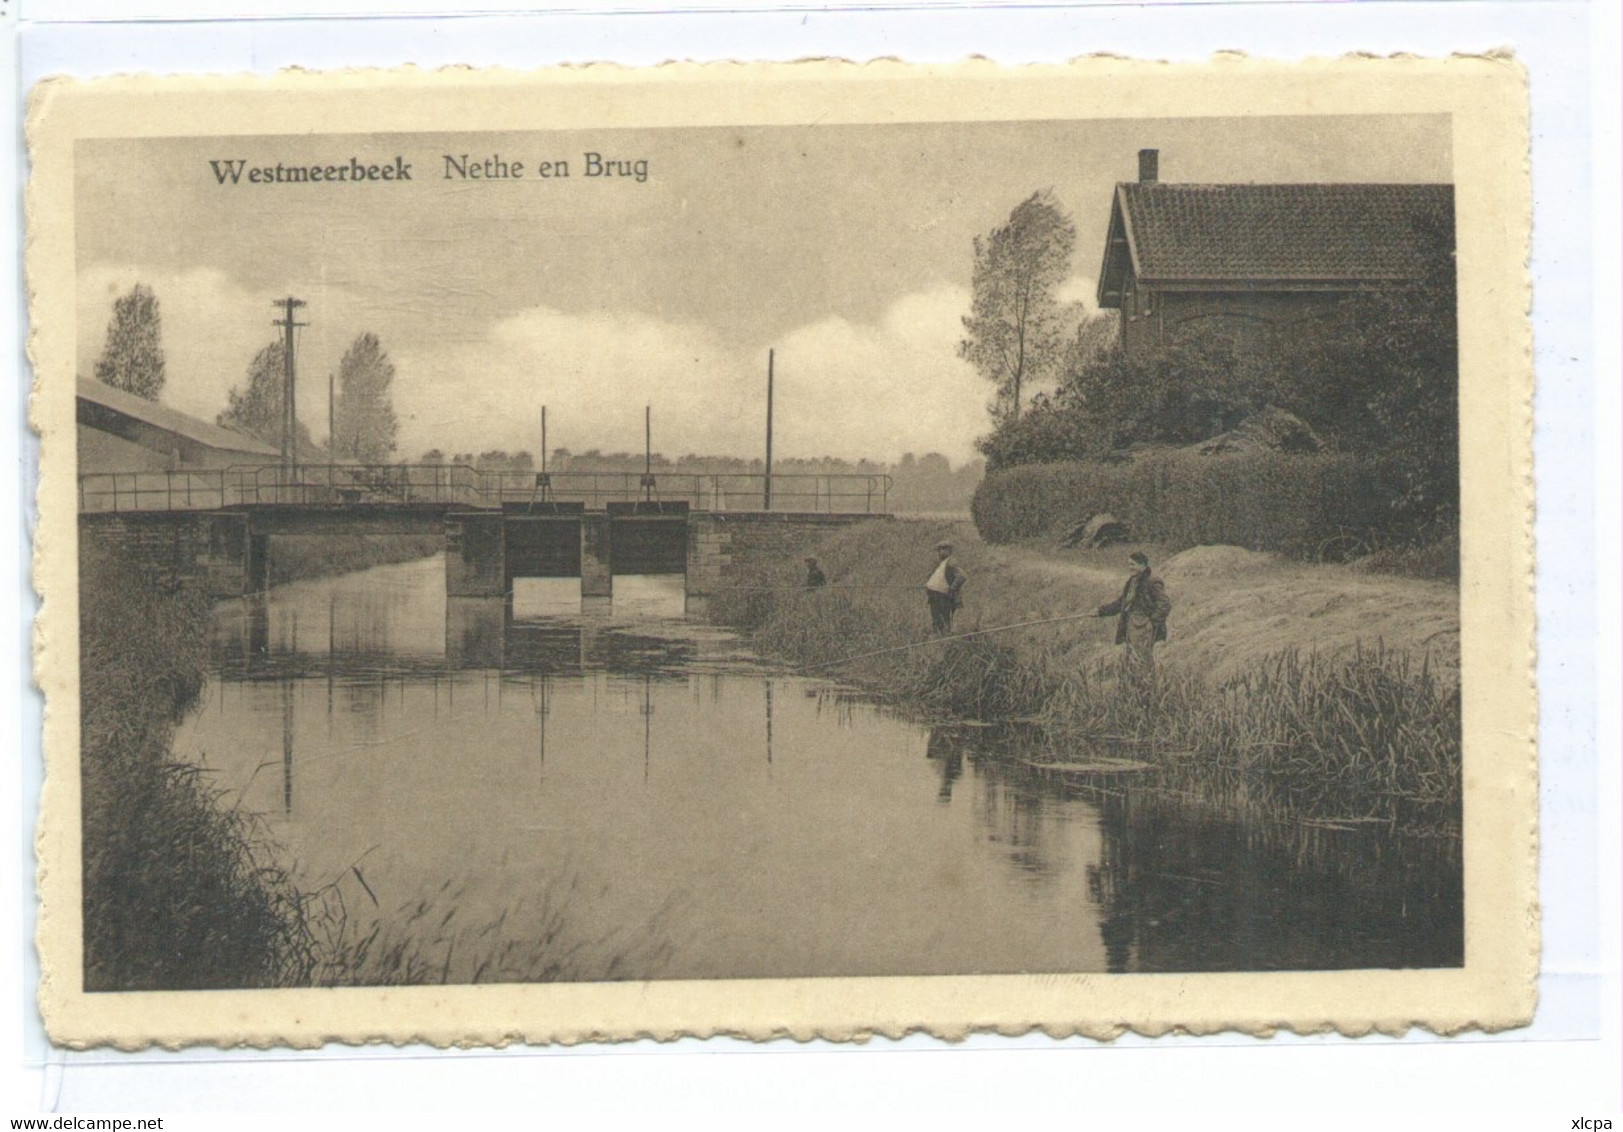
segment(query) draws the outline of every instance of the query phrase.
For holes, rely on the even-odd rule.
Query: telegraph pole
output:
[[[296,309],[306,305],[304,301],[289,296],[284,299],[273,301],[273,306],[284,309],[284,318],[272,322],[284,329],[284,386],[283,409],[283,461],[290,473],[297,474],[297,425],[294,352],[295,328],[309,325],[295,321],[294,313]]]
[[[337,455],[336,451],[335,404],[335,373],[329,370],[329,424],[328,461],[329,465],[336,462]]]
[[[765,470],[763,500],[763,509],[770,512],[772,505],[773,432],[774,366],[774,350],[769,348],[767,383]]]
[[[651,470],[651,405],[646,405],[645,410],[645,470],[642,481],[645,492],[645,501],[652,502],[654,480]]]

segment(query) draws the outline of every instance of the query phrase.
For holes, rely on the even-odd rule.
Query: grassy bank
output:
[[[354,535],[284,536],[273,538],[270,550],[269,574],[272,585],[308,578],[329,576],[380,565],[413,560],[436,554],[444,548],[442,535]]]
[[[840,675],[909,698],[932,712],[980,720],[1035,719],[1055,730],[1131,748],[1134,757],[1252,784],[1290,808],[1319,815],[1392,818],[1410,806],[1456,807],[1459,799],[1460,709],[1457,674],[1457,595],[1445,584],[1366,576],[1344,568],[1302,566],[1233,548],[1201,547],[1168,558],[1160,569],[1174,600],[1170,642],[1160,649],[1160,675],[1150,696],[1123,693],[1111,622],[1090,616],[1099,604],[1115,596],[1126,573],[1125,548],[1107,553],[1120,564],[984,545],[964,524],[894,522],[847,529],[819,548],[830,589],[808,593],[795,588],[792,566],[765,571],[711,600],[712,617],[749,630],[764,649],[814,671]],[[952,537],[970,581],[956,627],[959,634],[1022,622],[1049,621],[1026,628],[931,644],[921,585],[933,562],[932,544]]]
[[[273,862],[272,849],[250,818],[220,805],[217,793],[197,768],[171,758],[175,722],[197,697],[205,681],[209,603],[198,589],[164,590],[153,580],[136,576],[112,553],[89,542],[81,547],[81,764],[83,842],[84,975],[86,990],[182,989],[280,985],[305,981],[315,960],[302,897]]]

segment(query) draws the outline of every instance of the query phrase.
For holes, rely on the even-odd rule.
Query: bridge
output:
[[[111,542],[149,570],[200,579],[216,597],[242,596],[267,589],[272,538],[350,534],[443,536],[447,596],[489,598],[509,595],[518,577],[580,577],[583,598],[610,598],[615,574],[683,574],[689,599],[706,599],[745,561],[794,559],[832,527],[886,516],[890,478],[881,474],[518,473],[482,471],[467,465],[247,464],[215,469],[82,473],[78,484],[81,531]]]

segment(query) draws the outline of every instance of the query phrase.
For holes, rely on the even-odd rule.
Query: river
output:
[[[961,723],[928,723],[829,679],[799,676],[760,660],[738,636],[682,617],[681,578],[616,578],[613,605],[583,609],[576,583],[521,580],[511,603],[445,598],[440,557],[279,586],[266,597],[221,604],[214,615],[213,675],[200,704],[178,730],[175,753],[205,767],[225,803],[250,813],[300,887],[324,908],[321,926],[350,958],[323,981],[373,983],[933,974],[1314,969],[1459,965],[1464,954],[1458,840],[1359,824],[1271,821],[1235,797],[1220,801],[1135,775],[1100,778],[1042,772],[1020,753],[1041,740]]]

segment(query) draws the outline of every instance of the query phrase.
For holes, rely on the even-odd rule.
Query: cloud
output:
[[[654,449],[668,455],[690,453],[759,456],[764,448],[767,344],[743,350],[706,326],[623,309],[573,314],[542,306],[488,322],[428,327],[417,311],[388,305],[390,298],[325,281],[300,288],[307,322],[298,343],[300,415],[317,438],[325,437],[327,380],[357,332],[374,330],[398,368],[393,390],[403,459],[436,447],[446,451],[537,450],[540,405],[549,406],[549,443],[575,450],[641,450],[644,405],[652,405]],[[986,385],[956,354],[968,290],[944,287],[899,298],[875,324],[831,317],[795,329],[776,342],[775,452],[779,455],[893,459],[905,452],[941,451],[956,462],[973,457],[973,438],[986,430]],[[153,288],[160,302],[168,378],[162,400],[209,421],[226,405],[228,390],[242,383],[253,355],[276,337],[274,293],[246,288],[215,269],[169,272],[98,266],[80,273],[78,371],[89,377],[102,347],[113,301],[138,281]]]
[[[397,349],[396,407],[402,421],[402,447],[411,454],[435,446],[447,451],[537,448],[539,407],[548,405],[550,445],[576,451],[641,449],[644,405],[652,405],[654,449],[669,455],[692,453],[759,456],[764,448],[767,347],[746,351],[730,348],[708,328],[633,312],[568,313],[536,307],[496,323],[481,342],[449,348]],[[893,304],[876,326],[831,318],[799,328],[777,342],[775,366],[775,453],[781,456],[895,457],[904,452],[941,451],[956,461],[973,457],[973,438],[985,429],[985,391],[973,371],[955,355],[968,292],[950,288],[906,297]]]
[[[877,326],[829,318],[794,331],[783,343],[786,377],[781,398],[783,451],[790,454],[872,455],[893,458],[905,452],[943,452],[956,462],[973,456],[972,439],[988,427],[984,409],[989,390],[970,366],[956,356],[962,332],[961,317],[970,304],[967,289],[944,288],[907,296],[891,305]]]
[[[1062,284],[1056,293],[1056,299],[1061,305],[1080,303],[1089,314],[1097,311],[1097,280],[1091,276],[1073,275]]]
[[[729,355],[714,335],[702,328],[629,312],[570,314],[547,308],[535,308],[497,322],[483,338],[473,342],[396,348],[395,406],[401,421],[402,446],[409,454],[435,446],[448,452],[538,448],[539,407],[549,406],[549,444],[577,451],[592,449],[641,451],[644,405],[653,405],[654,445],[663,452],[735,450],[728,440],[742,428],[748,381],[744,360]]]
[[[81,271],[78,282],[77,373],[90,378],[102,350],[114,301],[139,281],[152,289],[159,301],[162,343],[166,354],[166,383],[160,400],[175,408],[211,422],[226,405],[230,388],[243,385],[253,356],[282,332],[271,323],[279,317],[272,291],[245,288],[220,271],[212,269],[169,271],[100,265]],[[299,288],[299,296],[309,304],[298,314],[308,325],[298,331],[299,391],[300,416],[318,438],[326,435],[327,378],[358,331],[373,329],[387,336],[388,327],[402,322],[368,303],[347,287],[318,283]]]

